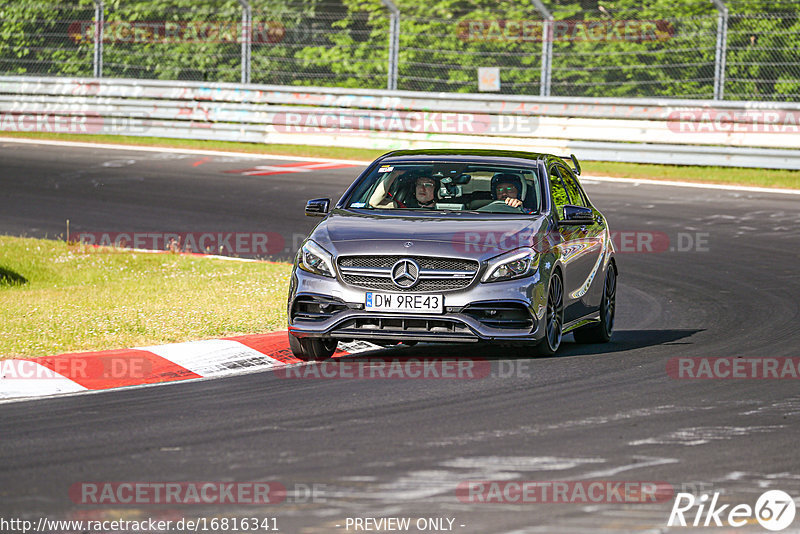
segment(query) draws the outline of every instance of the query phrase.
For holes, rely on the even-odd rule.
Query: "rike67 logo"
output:
[[[708,494],[703,494],[698,497],[690,493],[678,493],[667,523],[668,527],[679,526],[705,527],[716,526],[741,527],[750,524],[758,523],[764,528],[771,531],[780,531],[790,526],[795,517],[796,509],[795,503],[791,496],[780,490],[770,490],[760,495],[753,508],[748,504],[723,504],[719,503],[720,494],[716,491],[710,501]]]

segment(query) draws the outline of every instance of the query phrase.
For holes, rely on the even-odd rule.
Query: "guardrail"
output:
[[[104,134],[384,149],[433,147],[500,148],[575,154],[583,160],[800,169],[800,104],[688,100],[543,97],[415,92],[123,79],[0,77],[0,131],[45,131],[67,133]]]

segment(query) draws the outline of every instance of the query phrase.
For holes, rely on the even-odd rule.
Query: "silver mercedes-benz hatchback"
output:
[[[569,158],[572,168],[558,156],[512,151],[482,150],[418,150],[392,152],[377,159],[358,177],[332,209],[330,199],[312,199],[306,206],[306,215],[324,217],[305,240],[297,254],[292,272],[288,303],[289,342],[294,355],[304,360],[321,360],[332,356],[339,340],[366,340],[385,345],[422,342],[520,342],[537,347],[540,354],[553,354],[559,348],[563,334],[572,331],[577,342],[608,342],[613,329],[617,273],[613,246],[604,216],[595,209],[576,178],[581,169],[575,156]]]

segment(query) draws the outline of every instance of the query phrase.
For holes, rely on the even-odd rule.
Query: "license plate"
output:
[[[403,294],[389,293],[367,292],[366,297],[365,309],[368,311],[381,311],[407,313],[443,313],[443,295],[417,294]]]

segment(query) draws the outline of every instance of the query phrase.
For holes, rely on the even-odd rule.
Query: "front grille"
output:
[[[468,287],[475,277],[479,265],[477,261],[460,259],[417,256],[350,256],[339,258],[338,263],[343,282],[351,285],[368,289],[392,291],[425,292],[442,292],[458,290]],[[401,259],[412,259],[419,265],[419,281],[412,288],[402,288],[395,285],[391,278],[392,267]]]
[[[463,313],[472,317],[488,327],[503,329],[530,329],[533,325],[533,320],[527,307],[520,303],[498,302],[483,302],[481,303],[471,304],[464,309]]]
[[[402,259],[411,259],[417,262],[422,269],[439,270],[457,270],[469,272],[473,272],[477,270],[478,265],[477,261],[469,260],[419,256],[348,256],[339,258],[339,263],[340,267],[359,267],[390,268],[398,261]]]
[[[470,280],[422,280],[415,286],[409,289],[404,290],[396,286],[390,279],[384,278],[357,276],[359,275],[343,275],[342,278],[345,282],[352,285],[369,289],[392,291],[431,292],[440,292],[451,291],[461,289],[469,285]]]

